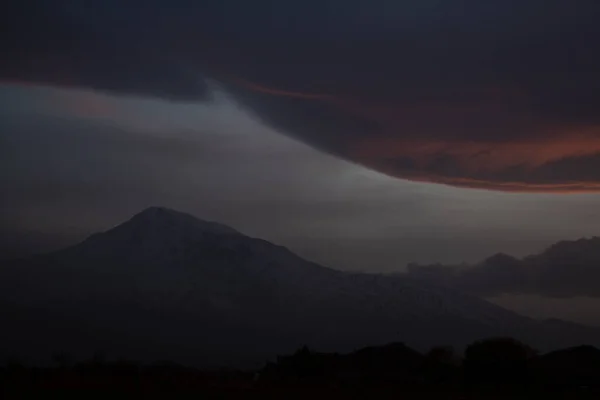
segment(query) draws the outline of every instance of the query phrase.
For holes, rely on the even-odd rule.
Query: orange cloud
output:
[[[578,194],[596,192],[600,192],[600,182],[578,181],[566,183],[538,184],[540,183],[526,183],[515,181],[491,181],[468,178],[450,178],[437,175],[422,173],[408,173],[398,174],[396,170],[373,166],[373,168],[383,173],[403,179],[415,182],[421,182],[441,184],[457,187],[519,193],[537,193],[560,194]]]
[[[527,166],[531,168],[535,168],[552,161],[563,159],[567,157],[577,157],[593,155],[600,153],[600,127],[590,129],[589,133],[583,132],[548,138],[541,138],[527,139],[509,142],[492,143],[469,141],[451,141],[385,138],[377,139],[368,139],[354,144],[354,155],[366,162],[382,158],[411,157],[418,165],[426,165],[440,154],[449,155],[459,160],[461,166],[469,171],[484,170],[494,171],[511,166]]]

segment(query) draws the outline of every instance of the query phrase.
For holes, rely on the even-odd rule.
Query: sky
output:
[[[68,245],[119,223],[149,205],[167,206],[230,225],[245,233],[285,245],[302,256],[339,269],[389,272],[404,271],[407,263],[475,263],[500,251],[518,257],[540,252],[557,241],[600,235],[600,68],[600,54],[594,48],[600,36],[600,4],[595,0],[498,1],[374,0],[266,1],[93,1],[89,2],[25,0],[10,2],[2,16],[0,86],[0,248],[6,255],[27,254]],[[599,324],[600,302],[583,292],[561,300],[539,293],[495,297],[495,301],[529,314],[564,317]]]

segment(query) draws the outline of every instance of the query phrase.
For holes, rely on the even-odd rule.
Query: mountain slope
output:
[[[479,299],[404,277],[340,272],[303,260],[285,248],[260,239],[251,238],[223,225],[199,220],[189,215],[154,206],[138,214],[128,221],[108,231],[94,235],[76,246],[16,263],[2,268],[1,296],[2,326],[9,326],[0,341],[6,352],[48,359],[51,352],[67,351],[80,356],[88,356],[97,349],[118,355],[150,360],[164,358],[195,364],[237,364],[263,361],[278,353],[289,352],[304,344],[326,351],[348,351],[363,346],[401,341],[420,349],[439,344],[464,345],[475,339],[488,336],[513,335],[536,339],[541,330],[536,322]],[[550,347],[555,336],[563,346],[564,337],[551,334],[547,341]]]

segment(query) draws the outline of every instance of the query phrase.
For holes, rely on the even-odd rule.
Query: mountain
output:
[[[509,293],[516,294],[529,294],[558,298],[584,296],[600,298],[600,236],[569,241],[562,241],[554,244],[542,252],[519,259],[503,254],[497,254],[471,266],[464,265],[458,266],[431,265],[425,266],[410,264],[408,274],[412,277],[421,281],[439,284],[479,296],[492,296]]]
[[[582,336],[600,337],[594,329],[582,327],[565,329],[559,324],[542,324],[477,298],[404,276],[341,272],[304,260],[285,248],[263,240],[249,237],[229,227],[165,208],[152,207],[134,216],[128,221],[105,232],[99,233],[70,248],[14,262],[0,269],[0,325],[6,327],[0,334],[0,356],[16,355],[37,362],[50,359],[51,353],[66,352],[76,357],[89,357],[95,350],[113,357],[127,357],[147,361],[165,359],[196,365],[254,365],[278,354],[291,352],[303,345],[323,351],[350,351],[365,346],[401,342],[420,350],[443,344],[463,346],[476,339],[492,336],[513,335],[542,348],[581,344]]]

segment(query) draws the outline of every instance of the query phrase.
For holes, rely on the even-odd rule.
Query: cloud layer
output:
[[[600,56],[595,47],[600,37],[600,2],[589,0],[529,2],[507,0],[447,2],[433,0],[356,2],[339,0],[286,2],[228,0],[192,2],[186,0],[121,2],[107,0],[84,7],[75,2],[30,0],[12,4],[1,18],[4,28],[0,43],[5,60],[0,67],[0,76],[3,80],[79,87],[187,101],[210,99],[206,78],[217,82],[266,123],[317,148],[393,176],[413,180],[509,191],[575,192],[600,190]]]

